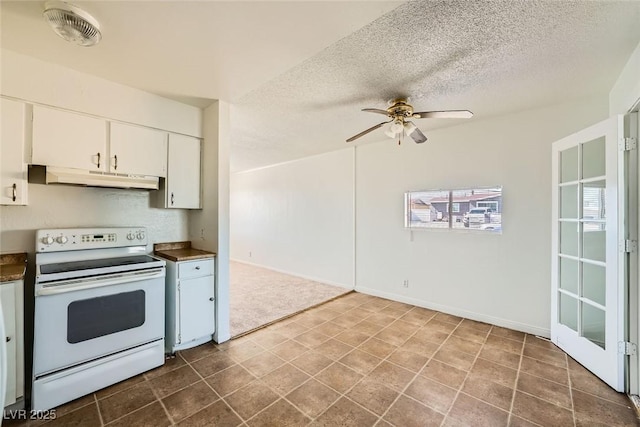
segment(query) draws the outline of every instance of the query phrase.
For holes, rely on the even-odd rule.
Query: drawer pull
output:
[[[15,202],[17,198],[17,187],[16,183],[13,183],[12,188],[12,201],[14,201]]]
[[[6,342],[10,342],[11,341],[11,337],[7,336],[6,338]]]
[[[195,268],[196,270],[200,270],[200,266],[196,266]]]

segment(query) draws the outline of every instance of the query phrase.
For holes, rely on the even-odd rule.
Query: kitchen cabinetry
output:
[[[136,174],[163,177],[167,177],[167,132],[154,129],[113,122],[110,128],[110,160],[109,164],[110,172],[128,174]]]
[[[167,261],[166,274],[166,332],[165,343],[167,352],[172,353],[176,351],[196,346],[212,340],[212,336],[215,330],[215,299],[214,258],[209,258],[195,260],[183,261]]]
[[[27,166],[24,155],[25,151],[26,121],[26,104],[1,97],[0,102],[1,121],[0,132],[1,157],[0,182],[0,205],[27,205]]]
[[[107,171],[107,120],[41,106],[33,105],[33,112],[32,164],[73,168],[91,171]]]
[[[23,398],[24,392],[24,362],[23,307],[23,280],[0,283],[0,303],[2,307],[3,318],[5,327],[5,337],[0,337],[2,340],[2,344],[6,345],[7,357],[7,379],[5,400],[3,407],[11,405]]]
[[[183,135],[169,133],[167,162],[168,166],[167,177],[160,189],[158,205],[165,208],[199,209],[201,201],[201,143],[200,139]]]

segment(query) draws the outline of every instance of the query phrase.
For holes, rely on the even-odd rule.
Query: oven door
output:
[[[34,375],[38,377],[61,369],[89,361],[156,340],[164,338],[164,323],[165,267],[147,271],[123,274],[117,277],[85,279],[73,283],[36,290],[35,305],[34,338]]]

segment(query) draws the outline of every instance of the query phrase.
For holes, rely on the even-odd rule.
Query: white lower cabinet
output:
[[[0,301],[5,329],[5,337],[0,337],[2,340],[1,344],[6,346],[7,368],[7,379],[5,400],[3,406],[6,407],[15,403],[24,398],[24,342],[23,309],[23,280],[0,283]]]
[[[166,351],[170,353],[199,345],[212,340],[212,336],[215,330],[215,296],[214,258],[189,261],[167,261],[166,290]]]

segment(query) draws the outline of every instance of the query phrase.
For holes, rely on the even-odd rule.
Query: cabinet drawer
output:
[[[214,272],[214,259],[205,259],[203,260],[192,261],[184,262],[180,262],[178,266],[178,277],[181,279],[198,277],[212,275]]]

